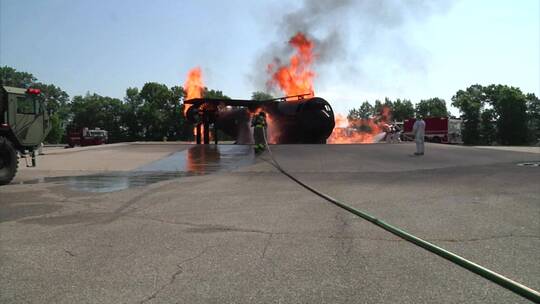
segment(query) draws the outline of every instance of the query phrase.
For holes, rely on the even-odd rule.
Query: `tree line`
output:
[[[458,108],[464,121],[464,126],[462,132],[463,141],[467,144],[484,144],[517,145],[536,144],[540,138],[540,99],[532,93],[524,94],[519,88],[503,85],[494,85],[484,86],[477,84],[471,86],[464,90],[459,90],[452,98],[452,105]]]
[[[393,121],[400,121],[417,116],[428,117],[445,117],[450,115],[446,107],[446,103],[443,99],[437,98],[433,98],[425,100],[422,100],[414,106],[410,100],[406,99],[397,99],[393,102],[390,98],[385,98],[384,103],[377,99],[373,105],[367,101],[363,102],[359,108],[354,108],[349,111],[348,116],[348,120],[366,119],[374,116],[378,116],[382,114],[384,108],[389,109]]]
[[[525,94],[518,88],[502,85],[495,85],[483,86],[476,84],[464,90],[459,90],[452,98],[452,105],[458,109],[463,120],[462,137],[465,144],[472,145],[525,145],[538,143],[540,136],[540,99],[532,93]],[[392,119],[399,122],[408,118],[419,117],[452,117],[447,109],[445,100],[440,98],[433,98],[422,100],[415,105],[410,100],[404,99],[391,100],[385,97],[384,103],[377,99],[373,105],[367,101],[363,102],[360,107],[351,109],[348,114],[348,120],[365,119],[381,115],[385,107],[389,109]]]
[[[68,94],[58,86],[41,83],[30,73],[17,71],[13,68],[5,66],[0,68],[0,84],[10,86],[39,88],[42,93],[40,97],[47,103],[47,109],[51,115],[52,128],[44,142],[49,143],[66,143],[66,129],[79,130],[85,127],[92,128],[100,128],[108,131],[110,142],[119,142],[143,140],[152,141],[167,139],[189,141],[193,140],[193,125],[186,121],[183,114],[184,109],[183,101],[185,94],[184,89],[180,86],[167,87],[166,85],[154,82],[147,82],[141,88],[131,87],[126,89],[125,97],[121,99],[104,96],[94,93],[88,93],[84,95],[77,95],[70,98]],[[205,88],[204,97],[217,98],[228,98],[223,92]]]
[[[124,99],[108,97],[94,93],[70,97],[66,92],[56,85],[39,82],[31,73],[18,71],[8,66],[0,67],[0,85],[39,88],[42,92],[41,97],[47,104],[47,108],[51,115],[52,129],[45,141],[49,143],[65,143],[66,129],[94,128],[98,127],[109,131],[109,142],[138,141],[136,140],[154,141],[163,139],[189,141],[193,140],[193,125],[186,121],[183,115],[184,108],[183,101],[185,93],[181,86],[168,87],[163,84],[152,82],[145,83],[142,88],[127,88]],[[501,85],[493,85],[487,86],[473,85],[466,89],[458,91],[452,98],[452,105],[459,109],[461,117],[464,121],[462,134],[465,144],[485,144],[520,145],[537,143],[540,136],[540,100],[533,94],[525,94],[518,88]],[[409,99],[396,99],[395,102],[386,97],[384,101],[377,100],[372,104],[366,101],[358,107],[350,110],[348,116],[349,120],[364,119],[381,114],[385,107],[389,108],[393,120],[398,121],[417,116],[428,117],[450,117],[445,100],[440,98],[421,99],[415,106]],[[204,96],[211,98],[228,98],[222,91],[205,89]],[[252,100],[270,100],[272,96],[263,92],[253,92]]]

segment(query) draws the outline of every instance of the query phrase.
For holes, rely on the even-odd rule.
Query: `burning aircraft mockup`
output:
[[[210,125],[214,125],[214,139],[217,130],[221,130],[231,137],[236,138],[237,143],[243,144],[252,143],[250,127],[251,116],[261,111],[267,112],[269,142],[277,144],[293,144],[297,143],[316,144],[326,143],[326,139],[330,136],[334,128],[334,115],[330,104],[324,99],[317,97],[306,98],[302,95],[262,101],[231,99],[218,99],[198,98],[186,100],[186,105],[190,105],[186,113],[187,119],[198,126],[196,132],[199,144],[202,135],[205,143],[209,143]]]
[[[309,144],[336,143],[374,143],[381,133],[382,127],[389,118],[388,114],[353,122],[341,115],[335,115],[330,105],[324,98],[315,97],[313,82],[316,75],[312,68],[312,64],[317,57],[314,53],[315,44],[304,33],[298,32],[288,42],[293,52],[288,61],[277,58],[267,66],[267,72],[270,76],[266,86],[270,88],[279,89],[286,97],[261,101],[233,99],[217,99],[203,98],[204,87],[201,69],[197,67],[189,71],[184,87],[186,94],[184,101],[184,114],[188,120],[196,126],[194,130],[198,144],[203,143],[209,143],[211,137],[210,130],[213,125],[212,139],[217,143],[217,129],[232,137],[240,144],[249,144],[253,142],[250,124],[253,115],[263,111],[267,114],[268,132],[268,142],[275,144],[292,144],[296,143]]]

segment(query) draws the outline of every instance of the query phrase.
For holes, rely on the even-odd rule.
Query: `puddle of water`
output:
[[[105,174],[100,174],[76,176],[69,176],[47,177],[21,182],[20,184],[54,183],[66,185],[73,190],[88,192],[95,192],[100,193],[120,191],[129,188],[143,186],[158,182],[186,176],[192,176],[197,174],[193,174],[182,172],[173,172],[153,173],[149,172],[145,173],[131,172],[109,172]]]
[[[140,167],[134,170],[140,172],[172,172],[189,172],[201,174],[205,174],[223,171],[233,170],[240,167],[254,163],[255,157],[251,146],[243,145],[198,145],[183,151],[178,152],[168,157],[161,159]]]
[[[67,185],[70,189],[78,191],[103,193],[108,192],[113,192],[135,187],[147,185],[167,180],[189,176],[209,174],[221,171],[229,171],[255,162],[255,158],[251,146],[235,145],[226,145],[222,146],[208,145],[197,145],[186,150],[175,153],[167,157],[140,167],[131,172],[110,172],[99,174],[76,176],[47,177],[21,182],[21,184],[54,183]]]

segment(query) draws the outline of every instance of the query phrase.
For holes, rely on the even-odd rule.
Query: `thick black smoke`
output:
[[[270,42],[255,62],[254,71],[250,77],[258,89],[266,88],[270,93],[279,94],[266,86],[269,77],[266,71],[267,65],[277,59],[286,62],[293,51],[287,44],[288,39],[298,32],[303,32],[311,39],[315,41],[315,53],[317,57],[315,67],[319,82],[326,80],[322,76],[329,69],[336,71],[345,78],[354,77],[365,77],[361,67],[361,61],[366,57],[373,55],[386,57],[390,64],[401,66],[405,69],[412,69],[423,70],[425,53],[407,40],[406,34],[403,30],[404,25],[414,22],[421,22],[435,14],[444,12],[448,10],[451,2],[443,0],[433,1],[417,0],[304,0],[298,9],[288,12],[282,12],[274,26],[277,33],[278,41]]]

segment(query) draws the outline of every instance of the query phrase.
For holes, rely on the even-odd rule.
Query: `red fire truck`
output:
[[[106,144],[108,141],[108,134],[106,130],[102,130],[98,128],[91,130],[88,128],[84,128],[81,130],[74,130],[68,131],[67,140],[69,147],[73,147],[77,145],[82,146],[86,146]]]
[[[462,119],[454,119],[446,117],[431,117],[423,119],[426,123],[425,134],[425,140],[431,142],[439,143],[458,144],[462,143],[461,131]],[[404,120],[403,127],[403,136],[405,140],[413,140],[414,138],[412,131],[416,119],[413,118]]]

